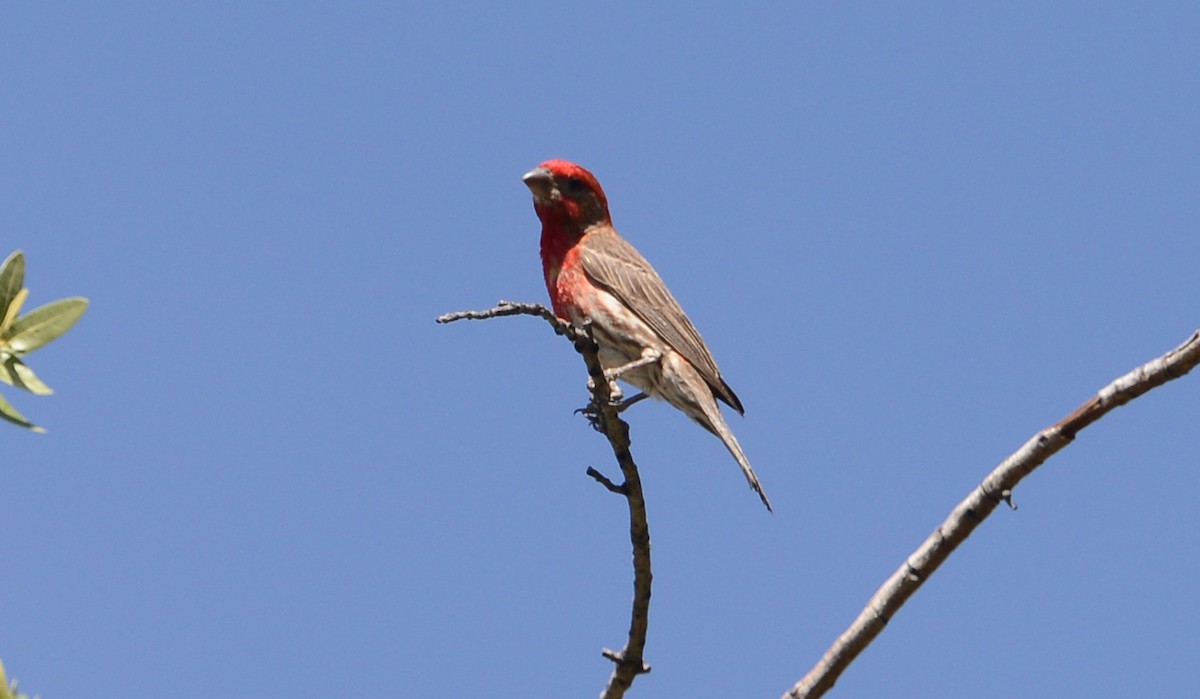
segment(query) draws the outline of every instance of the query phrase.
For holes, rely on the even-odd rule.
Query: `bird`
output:
[[[740,414],[744,414],[743,404],[722,376],[709,348],[654,268],[613,226],[606,195],[596,177],[584,167],[566,160],[554,159],[543,162],[521,178],[532,194],[534,209],[542,225],[540,247],[544,279],[555,316],[578,326],[589,325],[599,349],[598,358],[609,380],[619,378],[647,395],[667,402],[720,439],[739,465],[747,481],[769,511],[773,508],[745,453],[725,421],[717,401],[724,402]],[[627,405],[645,396],[634,396]],[[612,398],[620,400],[619,388]]]

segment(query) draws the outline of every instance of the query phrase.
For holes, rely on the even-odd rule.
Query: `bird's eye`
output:
[[[572,177],[566,180],[566,187],[567,191],[572,194],[581,194],[588,191],[587,185],[579,178]]]

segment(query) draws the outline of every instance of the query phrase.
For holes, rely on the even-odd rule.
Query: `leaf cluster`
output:
[[[0,662],[0,699],[30,699],[27,695],[18,692],[16,681],[10,683],[7,678],[5,672],[4,667],[2,662]]]
[[[88,299],[81,297],[71,297],[48,303],[23,315],[19,314],[30,291],[24,287],[25,262],[23,253],[19,250],[11,254],[0,266],[0,381],[38,395],[50,395],[53,390],[39,379],[29,366],[23,361],[23,357],[60,337],[75,324],[87,309]],[[40,432],[44,430],[30,422],[0,394],[0,419]]]

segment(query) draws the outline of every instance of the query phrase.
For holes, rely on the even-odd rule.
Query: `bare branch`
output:
[[[622,495],[626,495],[626,491],[623,485],[618,485],[614,483],[600,472],[594,468],[589,466],[586,473],[612,493]]]
[[[818,698],[832,687],[845,669],[874,639],[905,602],[934,572],[941,564],[1002,501],[1012,506],[1011,492],[1022,479],[1073,440],[1078,432],[1112,410],[1173,379],[1183,376],[1200,363],[1200,330],[1179,347],[1117,379],[1061,421],[1039,432],[998,466],[953,510],[949,516],[881,586],[849,628],[836,640],[813,669],[784,695],[784,699]]]
[[[557,333],[561,335],[569,333],[572,326],[568,323],[557,318],[550,310],[539,304],[509,302],[501,299],[495,307],[482,311],[463,311],[447,313],[437,317],[435,322],[443,324],[465,319],[479,320],[512,315],[531,315],[544,318],[554,327]],[[573,335],[568,336],[574,339]]]
[[[630,538],[633,550],[634,590],[629,636],[625,648],[619,652],[603,648],[602,655],[617,664],[602,695],[602,699],[621,699],[638,674],[650,672],[650,666],[644,663],[643,655],[648,627],[648,616],[652,577],[647,514],[639,474],[630,450],[629,427],[618,415],[623,406],[612,404],[610,382],[599,362],[598,348],[588,328],[582,329],[558,318],[542,305],[500,301],[496,307],[483,311],[466,311],[444,314],[436,319],[438,323],[448,323],[464,319],[484,319],[515,315],[531,315],[541,317],[551,324],[557,334],[567,336],[583,358],[588,370],[592,405],[588,412],[598,430],[606,435],[622,472],[625,481],[618,486],[594,468],[589,467],[586,473],[610,491],[626,497],[630,512]]]
[[[576,339],[576,347],[585,358],[592,381],[592,399],[598,410],[599,427],[605,432],[624,476],[624,483],[616,487],[627,497],[630,513],[630,538],[633,550],[634,593],[628,642],[619,654],[605,649],[602,654],[617,664],[602,695],[602,699],[621,699],[638,674],[650,672],[650,666],[644,663],[643,656],[648,627],[648,615],[652,579],[648,523],[640,476],[630,451],[629,426],[618,416],[618,408],[609,401],[610,389],[598,359],[595,343],[590,337]],[[589,469],[594,479],[599,474],[593,469]]]

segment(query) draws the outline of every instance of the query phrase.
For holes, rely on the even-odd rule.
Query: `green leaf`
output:
[[[9,354],[4,360],[3,365],[0,369],[0,380],[38,395],[51,395],[54,391],[39,379],[32,370],[14,355]]]
[[[6,342],[13,351],[19,353],[26,353],[39,348],[58,338],[73,326],[87,309],[88,300],[79,296],[56,301],[40,307],[16,319],[11,326]]]
[[[0,418],[30,429],[36,432],[46,432],[43,428],[37,426],[30,422],[18,411],[0,394]]]
[[[0,266],[0,319],[5,317],[10,306],[22,288],[25,274],[25,263],[22,251],[16,250]]]
[[[9,335],[9,330],[28,296],[29,292],[28,288],[23,288],[17,294],[10,304],[4,315],[0,317],[0,342]]]
[[[18,692],[17,687],[17,682],[12,680],[11,684],[5,674],[3,663],[0,661],[0,699],[28,699],[27,695]]]

